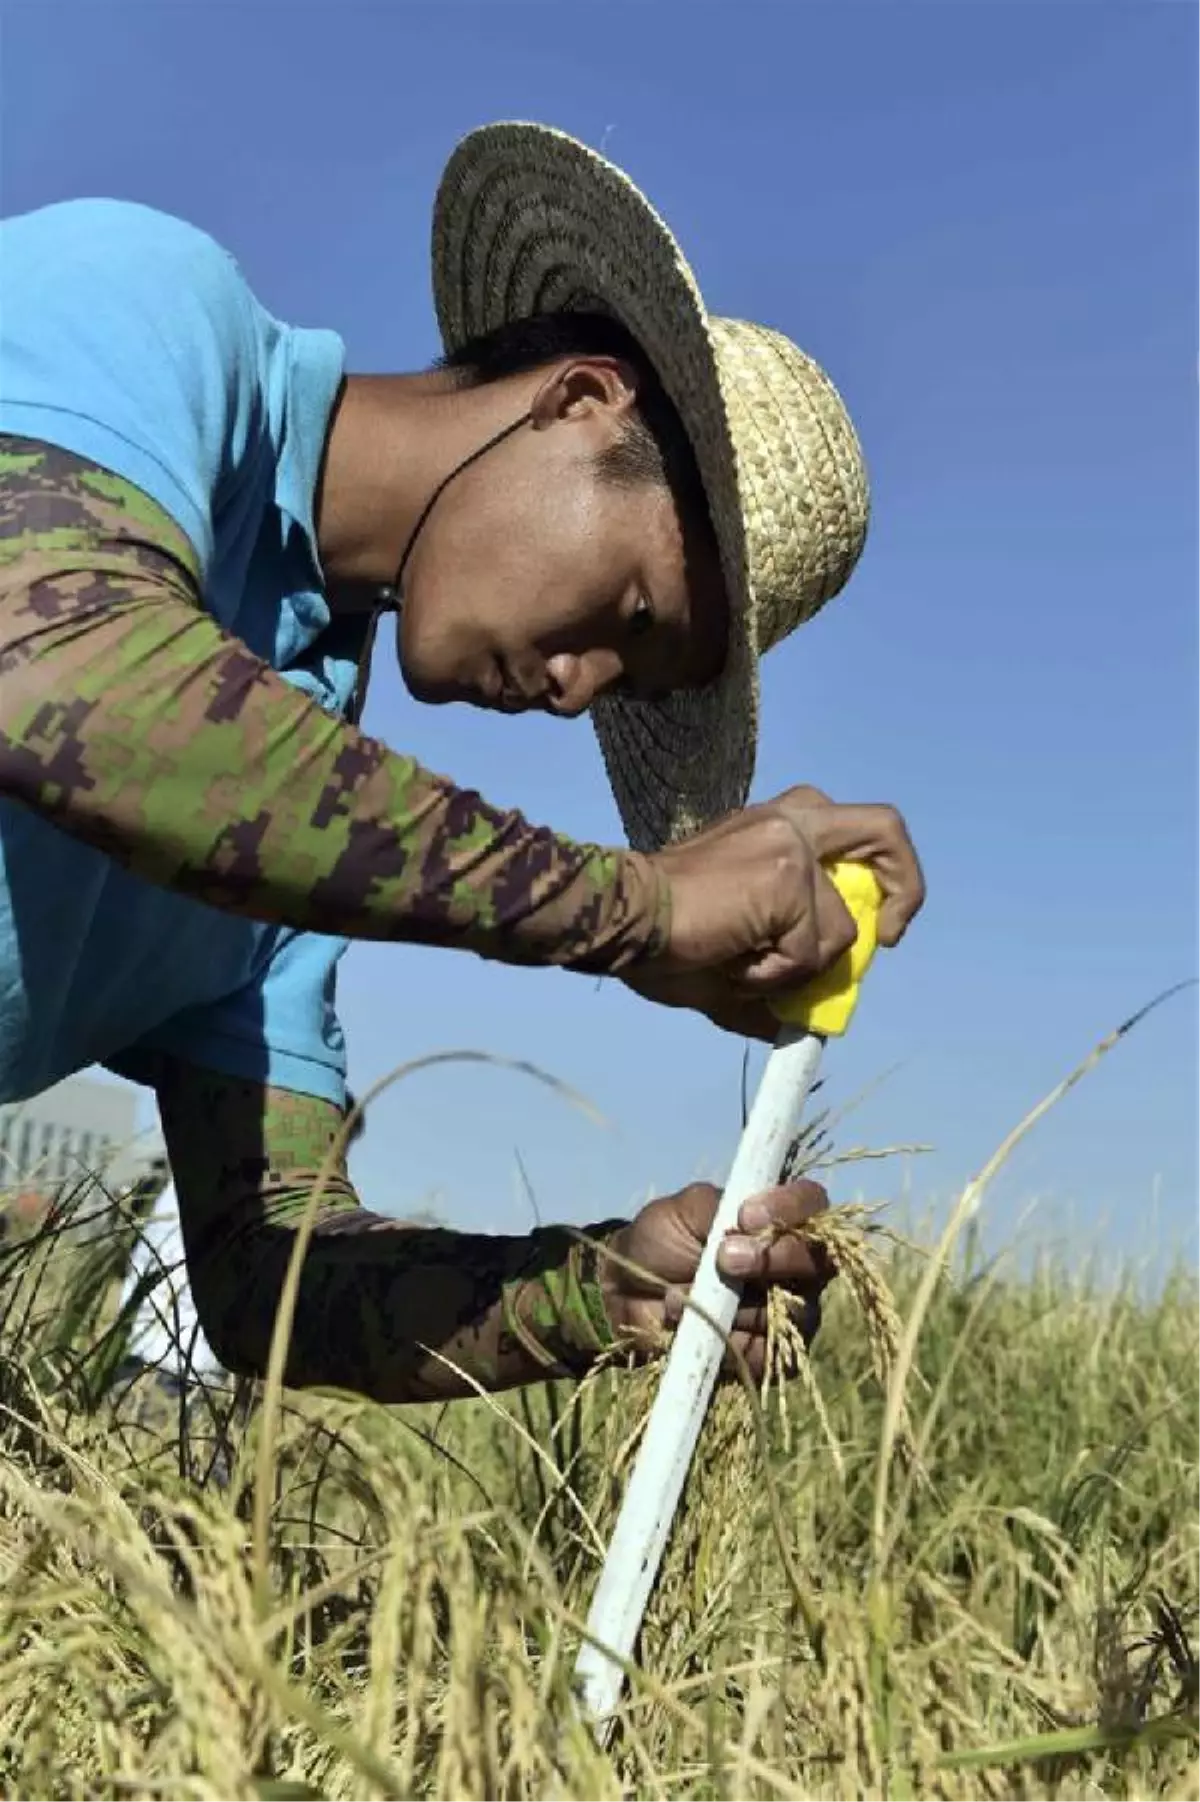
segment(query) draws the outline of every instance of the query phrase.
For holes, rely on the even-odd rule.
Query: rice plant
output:
[[[445,1406],[395,1409],[316,1392],[265,1397],[261,1389],[130,1372],[116,1299],[133,1220],[80,1230],[96,1199],[82,1194],[35,1232],[0,1249],[0,1794],[31,1797],[438,1797],[1181,1797],[1197,1794],[1197,1290],[1194,1272],[1178,1267],[1155,1293],[1044,1258],[1023,1276],[961,1234],[916,1246],[890,1234],[886,1208],[835,1209],[818,1227],[842,1269],[811,1352],[777,1296],[766,1384],[727,1383],[711,1410],[644,1628],[618,1734],[602,1753],[578,1715],[570,1679],[582,1622],[658,1376],[655,1364]]]

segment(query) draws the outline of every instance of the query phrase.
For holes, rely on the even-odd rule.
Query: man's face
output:
[[[726,609],[716,550],[706,522],[681,523],[666,483],[614,484],[603,477],[597,457],[620,438],[633,405],[632,391],[615,362],[588,359],[564,363],[542,379],[533,397],[531,423],[464,470],[443,493],[418,540],[406,576],[397,640],[402,673],[413,696],[427,702],[463,701],[508,712],[539,708],[566,718],[584,713],[596,695],[620,687],[645,695],[706,684],[720,672],[725,656]],[[513,417],[530,405],[528,378],[523,391],[514,387]]]

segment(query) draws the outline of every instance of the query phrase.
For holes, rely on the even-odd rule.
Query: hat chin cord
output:
[[[358,665],[355,687],[347,718],[352,725],[360,722],[365,701],[371,658],[380,618],[385,612],[401,610],[403,577],[420,534],[443,493],[459,475],[506,439],[532,421],[532,413],[528,411],[519,418],[496,433],[463,459],[437,484],[422,510],[408,538],[393,581],[380,587],[373,604]]]

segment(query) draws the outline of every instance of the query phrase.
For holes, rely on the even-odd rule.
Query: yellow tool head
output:
[[[794,994],[772,999],[771,1009],[782,1022],[824,1037],[844,1035],[857,1004],[860,983],[875,953],[877,941],[877,918],[884,896],[874,872],[865,864],[841,862],[828,865],[826,871],[858,927],[855,943],[824,972]]]

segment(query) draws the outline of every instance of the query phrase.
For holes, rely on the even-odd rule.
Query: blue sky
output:
[[[827,1094],[842,1103],[891,1071],[840,1130],[843,1143],[932,1142],[931,1156],[847,1172],[832,1191],[944,1201],[1033,1102],[1120,1018],[1197,967],[1196,14],[1182,4],[634,6],[128,3],[8,3],[4,9],[0,197],[6,214],[78,193],[129,196],[191,218],[232,249],[266,305],[293,323],[339,329],[357,371],[419,367],[437,351],[427,261],[430,204],[442,164],[462,132],[495,117],[535,118],[575,132],[626,166],[679,234],[712,308],[785,330],[829,369],[855,416],[873,475],[873,530],[859,573],[821,617],[766,661],[758,797],[805,779],[846,800],[892,800],[906,812],[929,876],[929,905],[902,949],[878,961],[851,1036],[827,1055]],[[709,1028],[578,977],[510,971],[449,953],[356,946],[344,962],[340,997],[358,1087],[423,1052],[466,1046],[539,1062],[589,1095],[611,1123],[603,1130],[511,1072],[467,1067],[418,1074],[379,1102],[354,1166],[365,1200],[390,1212],[431,1203],[453,1222],[519,1232],[531,1213],[514,1171],[519,1150],[544,1219],[591,1219],[724,1166],[737,1139],[740,1045]],[[1035,1133],[994,1192],[989,1233],[1006,1240],[1031,1201],[1042,1233],[1147,1257],[1196,1239],[1196,1001],[1188,994],[1149,1020]],[[619,831],[589,727],[413,707],[383,652],[378,654],[369,726],[435,768],[573,834],[614,841]]]

